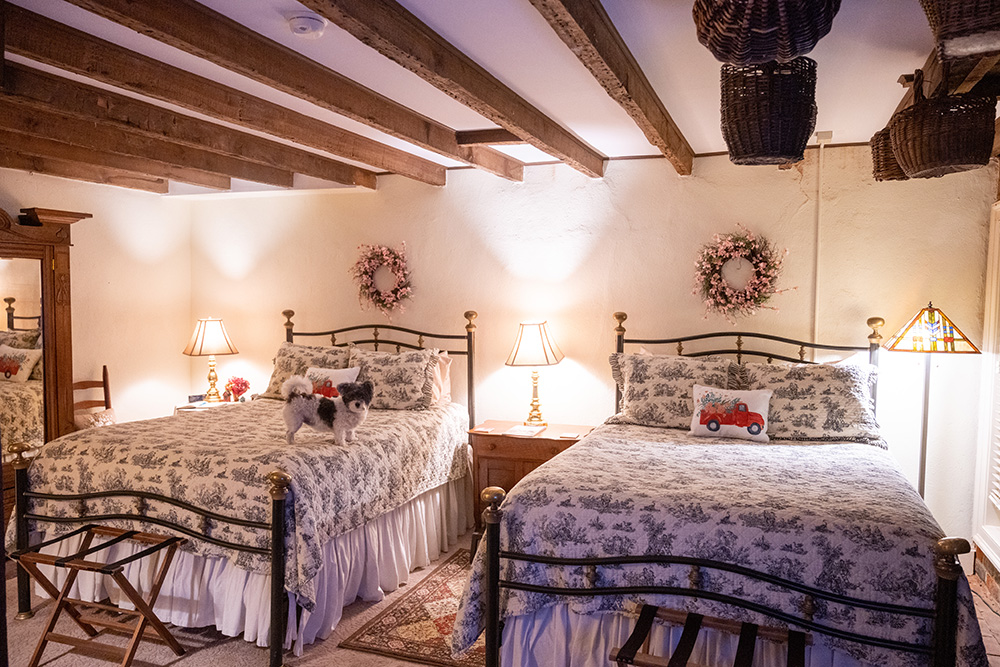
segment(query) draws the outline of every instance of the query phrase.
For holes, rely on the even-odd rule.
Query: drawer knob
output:
[[[491,442],[487,443],[486,448],[488,451],[492,451],[496,449],[496,443]]]
[[[551,455],[555,455],[560,453],[561,449],[558,447],[552,447],[550,451]]]

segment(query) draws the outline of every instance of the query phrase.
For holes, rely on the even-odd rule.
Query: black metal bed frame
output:
[[[486,667],[499,667],[502,626],[500,615],[500,588],[571,597],[638,595],[670,595],[713,600],[761,614],[815,632],[858,643],[931,657],[933,667],[954,667],[956,657],[957,582],[963,572],[956,556],[971,551],[968,541],[962,538],[941,538],[934,547],[934,564],[938,579],[934,607],[916,607],[879,603],[859,598],[835,594],[735,564],[690,557],[666,555],[593,558],[561,558],[519,553],[500,549],[500,525],[504,511],[499,507],[507,494],[500,487],[489,487],[480,493],[486,506],[483,515],[486,539],[486,579],[485,594],[486,616]],[[867,347],[822,345],[772,335],[746,332],[722,332],[662,339],[626,338],[623,324],[628,316],[622,312],[615,312],[616,352],[623,353],[625,344],[676,344],[679,355],[702,356],[713,354],[733,354],[741,364],[743,356],[811,363],[805,359],[807,350],[828,350],[844,352],[868,352],[871,363],[876,364],[881,337],[878,329],[885,324],[883,318],[870,318],[867,322],[872,329]],[[500,559],[540,564],[581,567],[596,574],[596,567],[630,564],[680,565],[690,567],[689,587],[670,586],[588,587],[581,588],[533,585],[501,578]],[[931,619],[933,631],[930,643],[925,644],[885,639],[839,629],[815,622],[812,617],[817,600],[877,611],[903,618]],[[724,571],[802,595],[799,616],[751,601],[699,588],[702,570]],[[798,346],[798,358],[772,352],[744,349],[745,339],[770,341]],[[684,352],[684,342],[735,336],[735,348]],[[621,405],[621,393],[616,389],[616,409]]]
[[[15,315],[15,311],[14,304],[16,300],[14,297],[6,297],[2,300],[7,304],[6,309],[6,315],[7,329],[13,331],[28,331],[36,329],[41,329],[41,315],[37,316],[23,316]],[[34,326],[17,326],[20,321],[34,321]]]
[[[81,494],[54,494],[31,491],[28,487],[28,470],[33,459],[26,455],[33,451],[29,444],[12,442],[7,448],[15,474],[15,513],[16,549],[21,552],[29,548],[29,522],[61,524],[121,520],[133,520],[157,525],[224,548],[271,557],[269,667],[282,666],[288,615],[288,597],[284,587],[286,567],[285,541],[286,535],[285,525],[286,503],[292,480],[291,476],[280,470],[271,471],[266,477],[271,503],[271,521],[259,522],[227,516],[158,494],[131,490],[109,491]],[[331,345],[366,344],[395,346],[397,352],[403,348],[421,349],[425,340],[465,340],[464,349],[446,350],[451,354],[467,356],[468,401],[471,427],[474,423],[474,355],[477,312],[471,311],[464,312],[466,334],[439,334],[393,326],[365,324],[318,332],[296,332],[292,321],[293,311],[287,310],[282,313],[285,317],[286,341],[294,342],[295,337],[316,337],[329,336]],[[269,547],[240,544],[214,538],[209,534],[213,522],[233,524],[270,534]],[[149,514],[147,501],[164,503],[201,517],[201,532]],[[110,497],[135,499],[135,513],[87,515],[87,501]],[[79,517],[53,517],[30,512],[28,506],[29,499],[78,503]],[[31,618],[30,580],[27,573],[19,567],[17,576],[18,612],[15,618],[20,620]],[[417,337],[415,341],[382,339],[380,332],[386,329]],[[371,332],[370,338],[355,338],[360,332]],[[338,341],[337,335],[345,335],[350,340]]]

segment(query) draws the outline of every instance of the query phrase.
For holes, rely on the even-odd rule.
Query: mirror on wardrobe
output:
[[[48,209],[22,209],[17,221],[0,208],[0,299],[4,300],[0,320],[0,438],[2,447],[16,441],[39,445],[74,430],[72,408],[72,384],[73,380],[69,258],[70,252],[70,224],[91,215]],[[13,471],[4,463],[2,473],[5,515],[13,504]]]

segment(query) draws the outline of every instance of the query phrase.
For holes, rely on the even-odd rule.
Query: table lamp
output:
[[[208,375],[209,387],[204,399],[209,402],[221,402],[222,398],[216,386],[217,379],[215,355],[237,354],[238,350],[231,341],[221,319],[211,318],[198,319],[196,327],[183,353],[190,356],[209,356],[209,371]]]
[[[918,482],[918,491],[921,497],[924,496],[926,469],[930,377],[931,371],[930,354],[939,353],[953,353],[980,354],[979,350],[940,309],[936,308],[929,302],[928,306],[923,308],[889,339],[884,345],[887,350],[894,351],[925,353],[925,368],[924,379],[920,458]]]
[[[530,413],[524,424],[543,426],[547,424],[542,417],[538,395],[538,366],[555,365],[563,359],[564,355],[550,337],[547,330],[546,321],[538,322],[524,322],[520,323],[516,341],[505,364],[509,366],[532,366],[532,397]]]

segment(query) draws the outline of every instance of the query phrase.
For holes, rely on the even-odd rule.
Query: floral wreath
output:
[[[350,271],[359,285],[359,299],[363,306],[371,305],[379,309],[386,316],[398,309],[403,311],[402,301],[412,296],[412,287],[405,256],[405,242],[399,251],[384,245],[363,245],[359,247],[360,256]],[[395,277],[394,285],[388,290],[381,290],[376,287],[374,279],[376,271],[382,267],[389,269]]]
[[[763,305],[774,295],[787,290],[778,290],[775,285],[781,273],[782,258],[788,251],[780,252],[765,238],[756,236],[742,225],[738,225],[739,232],[713,236],[713,242],[703,247],[695,264],[696,268],[695,278],[696,286],[693,293],[702,295],[708,311],[717,311],[733,323],[735,316],[755,314],[762,307],[778,309]],[[722,268],[729,260],[747,260],[753,269],[753,274],[743,289],[735,289],[722,276]]]

